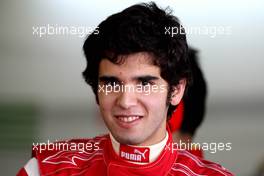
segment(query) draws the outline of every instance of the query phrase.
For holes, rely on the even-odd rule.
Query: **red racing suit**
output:
[[[69,144],[73,142],[74,144],[87,143],[92,144],[93,148],[88,150],[86,149],[80,152],[79,150],[44,150],[40,151],[40,146],[33,148],[33,156],[37,159],[39,175],[44,176],[88,176],[176,176],[201,176],[199,175],[208,176],[232,176],[232,174],[220,165],[202,159],[184,150],[174,150],[173,147],[172,135],[168,130],[169,136],[165,147],[154,162],[143,165],[129,162],[120,157],[114,150],[109,135],[102,136],[91,139],[82,139],[66,141]],[[32,175],[36,176],[32,171],[28,171],[24,166],[16,176],[28,176]],[[31,172],[31,174],[27,173]]]

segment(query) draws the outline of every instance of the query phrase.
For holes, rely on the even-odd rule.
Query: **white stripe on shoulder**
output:
[[[179,167],[182,168],[189,173],[191,173],[191,175],[196,176],[207,176],[205,175],[201,175],[196,173],[192,170],[186,165],[179,163],[174,163],[173,167],[174,166],[172,169],[178,168],[179,170]]]
[[[24,166],[26,173],[27,171],[28,176],[40,176],[39,171],[37,159],[33,157],[34,158],[31,158],[25,166],[25,168]]]
[[[202,162],[195,156],[186,151],[179,151],[178,153],[181,155],[183,155],[193,160],[198,166],[208,168],[218,172],[225,176],[229,176],[228,175],[222,171],[226,169],[224,168],[221,166],[221,167],[216,164],[213,165],[205,164]],[[222,168],[223,170],[221,170]]]
[[[179,172],[183,173],[188,176],[192,176],[190,175],[185,171],[181,169],[176,168],[172,168],[173,170]]]

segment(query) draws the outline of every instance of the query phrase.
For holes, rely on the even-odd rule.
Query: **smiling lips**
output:
[[[127,116],[129,115],[119,115],[115,116],[115,117],[122,122],[127,123],[131,123],[143,117],[144,116],[132,115]]]

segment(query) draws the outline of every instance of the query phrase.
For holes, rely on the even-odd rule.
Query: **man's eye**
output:
[[[144,80],[142,80],[141,83],[141,85],[145,86],[148,85],[153,85],[154,83],[150,81]]]
[[[106,81],[105,80],[104,85],[114,86],[120,84],[116,81]]]

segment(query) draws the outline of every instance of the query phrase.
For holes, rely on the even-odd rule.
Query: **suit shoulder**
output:
[[[32,149],[32,157],[36,157],[37,159],[41,159],[56,155],[58,159],[58,157],[63,157],[62,153],[74,155],[86,154],[87,156],[96,153],[102,153],[102,150],[105,144],[105,141],[110,138],[109,137],[108,135],[101,135],[103,136],[99,136],[92,138],[72,139],[60,141],[51,142],[47,141],[48,142],[44,143],[33,144]]]
[[[103,153],[104,145],[109,138],[108,134],[96,137],[87,139],[73,139],[57,142],[35,146],[35,150],[33,147],[33,155],[37,160],[38,165],[41,173],[69,172],[78,173],[86,169],[90,169],[94,170],[94,168],[103,167],[105,162],[104,161],[104,157]]]
[[[185,150],[180,150],[176,152],[178,152],[178,156],[172,167],[172,170],[171,170],[174,174],[193,175],[202,174],[216,176],[232,176],[234,175],[227,170],[227,169],[220,165],[216,163],[214,163],[210,161],[205,160],[192,154]]]

